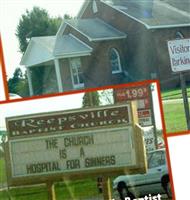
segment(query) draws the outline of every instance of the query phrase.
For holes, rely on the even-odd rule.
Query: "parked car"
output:
[[[9,93],[10,100],[11,99],[18,99],[23,98],[17,94],[11,93]]]
[[[168,171],[168,167],[167,166],[165,149],[157,149],[159,150],[152,151],[147,154],[148,164],[148,169],[147,173],[143,174],[129,175],[118,176],[113,182],[113,189],[119,196],[121,200],[124,200],[126,196],[132,199],[140,197],[151,194],[151,195],[155,194],[161,194],[166,193],[170,199],[172,196],[170,182]]]

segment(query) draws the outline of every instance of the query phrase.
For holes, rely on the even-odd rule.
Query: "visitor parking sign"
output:
[[[168,41],[168,48],[170,59],[171,67],[173,72],[179,72],[183,71],[190,70],[190,39],[176,39],[178,40],[174,40]]]

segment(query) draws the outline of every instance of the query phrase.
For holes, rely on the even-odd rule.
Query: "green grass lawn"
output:
[[[0,158],[0,184],[3,183],[7,182],[6,181],[6,177],[5,168],[5,162],[3,158]]]
[[[56,200],[76,200],[83,199],[100,196],[102,194],[99,194],[96,185],[96,179],[87,179],[83,180],[78,180],[70,182],[63,183],[59,183],[55,184]],[[0,199],[5,200],[9,200],[9,196],[11,196],[11,200],[44,200],[48,199],[46,186],[42,186],[25,188],[15,188],[10,190],[9,193],[6,191],[1,191],[0,194]]]
[[[187,129],[185,116],[184,109],[184,105],[181,103],[177,103],[175,104],[164,104],[163,109],[164,107],[164,115],[166,127],[167,133],[178,132],[182,131],[186,131]]]
[[[103,195],[98,193],[96,178],[89,178],[82,180],[68,181],[56,183],[55,184],[56,200],[76,200],[89,199],[92,197],[100,197]],[[28,187],[22,188],[22,187],[10,189],[10,191],[9,192],[5,191],[0,191],[0,200],[10,200],[9,196],[10,198],[11,196],[11,200],[47,200],[48,198],[47,193],[47,189],[45,185],[37,185],[39,186]],[[0,157],[0,187],[2,187],[6,182],[5,168],[4,159]],[[111,180],[114,178],[113,176]]]
[[[184,107],[183,103],[172,103],[170,104],[163,104],[164,112],[164,117],[166,126],[166,130],[168,134],[169,133],[185,131],[187,130],[185,114]],[[164,91],[161,93],[162,99],[163,100],[181,99],[182,97],[182,92],[180,88],[172,90]],[[190,96],[190,88],[188,85],[187,90],[187,94],[189,98]]]
[[[163,91],[161,94],[163,100],[173,99],[182,98],[182,93],[181,88],[176,88],[178,89],[171,90]],[[190,88],[188,85],[187,90],[187,94],[190,98]]]

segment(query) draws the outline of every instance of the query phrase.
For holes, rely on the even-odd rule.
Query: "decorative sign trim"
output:
[[[130,113],[131,113],[129,105],[117,105],[107,106],[90,109],[77,109],[70,111],[55,112],[51,113],[42,114],[34,115],[22,116],[11,118],[7,118],[6,120],[9,138],[17,138],[23,136],[25,137],[30,136],[37,136],[43,134],[55,134],[60,132],[62,135],[66,131],[77,131],[84,130],[92,128],[100,128],[121,125],[126,125],[131,123],[131,118]]]

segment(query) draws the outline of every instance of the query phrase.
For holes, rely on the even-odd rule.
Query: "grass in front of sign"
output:
[[[8,193],[8,191],[1,191],[0,194],[0,199],[7,200],[27,200],[35,200],[33,199],[40,200],[46,200],[47,198],[47,192],[45,187],[40,186],[40,187],[23,188],[18,188],[10,189]]]
[[[56,196],[56,200],[73,200],[86,199],[94,197],[100,197],[100,194],[98,194],[96,183],[96,179],[86,179],[84,180],[79,180],[61,183],[57,183],[55,186]],[[44,186],[38,186],[40,187],[35,187],[19,188],[11,189],[9,193],[5,191],[1,191],[0,194],[0,199],[7,200],[9,200],[9,196],[11,196],[11,199],[18,200],[33,200],[35,199],[40,200],[44,200],[48,199],[47,194],[47,188]]]
[[[185,131],[187,130],[186,121],[185,117],[184,106],[182,102],[180,103],[174,103],[170,102],[172,103],[163,103],[164,112],[164,116],[165,120],[166,128],[167,133],[169,133]],[[178,99],[182,99],[182,93],[181,88],[175,88],[177,89],[162,91],[161,96],[162,96],[162,100],[169,100]],[[190,96],[190,85],[188,85],[187,88],[187,94],[189,98]]]
[[[6,178],[5,167],[5,162],[3,158],[0,158],[0,185],[4,184],[6,182]]]
[[[167,133],[178,132],[182,131],[186,131],[187,129],[185,116],[184,109],[184,105],[181,103],[173,103],[171,104],[165,104],[163,105],[166,128]]]
[[[81,180],[73,181],[69,183],[70,182],[60,183],[58,188],[57,186],[56,188],[57,199],[80,199],[93,197],[98,195],[97,187],[95,179],[88,179],[84,180]]]
[[[167,90],[163,91],[161,95],[163,100],[177,99],[182,98],[182,93],[181,88],[175,88],[177,89]],[[190,96],[190,86],[187,86],[187,94],[189,98]]]

